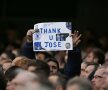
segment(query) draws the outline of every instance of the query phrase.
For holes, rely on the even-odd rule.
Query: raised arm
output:
[[[73,50],[68,51],[68,58],[66,64],[65,63],[64,73],[68,78],[72,78],[72,77],[80,75],[81,65],[81,52],[79,48],[77,46],[81,40],[80,41],[81,33],[80,35],[78,31],[76,31],[72,34],[73,46]]]
[[[29,29],[27,32],[26,37],[26,41],[23,47],[22,48],[21,53],[22,55],[27,57],[31,59],[34,59],[35,57],[35,53],[33,51],[33,41],[32,36],[35,31],[33,30],[35,29]]]

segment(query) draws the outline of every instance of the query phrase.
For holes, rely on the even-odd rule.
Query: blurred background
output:
[[[38,0],[40,1],[34,0],[0,0],[0,44],[1,50],[4,49],[8,45],[13,43],[14,42],[18,44],[16,45],[20,47],[20,45],[28,29],[33,28],[34,24],[41,22],[45,22],[50,21],[50,22],[55,21],[69,21],[73,23],[73,30],[76,29],[80,31],[83,35],[84,37],[83,41],[87,36],[92,38],[94,41],[97,40],[102,43],[103,43],[107,46],[108,37],[107,39],[108,30],[108,22],[107,24],[108,18],[108,13],[107,0],[73,0],[69,1],[59,0]]]

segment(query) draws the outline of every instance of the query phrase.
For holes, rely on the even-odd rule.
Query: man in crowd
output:
[[[93,90],[91,82],[85,78],[81,77],[76,77],[74,78],[69,80],[67,84],[66,90]]]
[[[105,72],[105,67],[99,67],[101,68],[97,68],[99,69],[95,72],[94,77],[92,81],[93,86],[94,90],[100,90],[105,81],[105,79],[104,75],[106,71]]]

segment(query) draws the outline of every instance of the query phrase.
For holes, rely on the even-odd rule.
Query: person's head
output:
[[[65,87],[67,82],[67,78],[65,76],[61,75],[50,75],[49,78],[48,78],[51,83],[52,83],[56,90],[65,90]]]
[[[3,59],[1,60],[0,61],[0,65],[4,66],[3,65],[3,64],[9,62],[7,63],[12,63],[12,60],[10,59]]]
[[[22,90],[55,90],[54,86],[48,81],[43,81],[39,83],[28,83],[28,85]]]
[[[59,51],[55,52],[55,57],[58,61],[59,60],[65,59],[66,53],[66,51]]]
[[[5,73],[5,78],[6,76],[7,81],[10,81],[14,79],[16,75],[20,74],[18,73],[25,71],[23,69],[17,66],[13,66],[8,69],[7,70]]]
[[[108,35],[103,35],[105,36],[101,36],[99,39],[99,43],[101,44],[101,48],[106,52],[107,49],[108,51]]]
[[[105,64],[108,65],[108,50],[105,54]]]
[[[25,71],[21,73],[20,73],[10,82],[10,86],[12,89],[10,90],[27,90],[25,89],[29,84],[33,84],[36,83],[34,84],[39,83],[38,76],[30,72]]]
[[[48,66],[49,64],[50,70],[50,74],[58,74],[59,70],[59,65],[56,59],[54,58],[48,58],[47,61]]]
[[[86,62],[90,63],[94,63],[103,64],[104,62],[104,60],[105,56],[103,51],[97,48],[94,49],[89,53],[85,59]]]
[[[85,78],[79,77],[75,77],[71,79],[70,79],[67,84],[66,90],[93,90],[92,86],[90,82],[90,81]]]
[[[28,67],[28,65],[31,61],[32,60],[28,58],[23,56],[19,56],[21,57],[17,57],[13,60],[12,65],[18,66],[26,70]]]
[[[5,72],[5,76],[7,81],[7,85],[6,90],[13,90],[10,84],[11,81],[20,73],[24,71],[24,70],[17,66],[13,66],[11,67]]]
[[[48,77],[50,73],[50,69],[47,63],[40,60],[32,60],[28,65],[28,71],[36,73],[41,79],[44,78],[48,78]]]
[[[105,72],[105,68],[103,67],[99,67],[101,68],[98,68],[94,75],[94,77],[92,81],[94,89],[95,90],[100,90],[101,86],[104,84],[105,78],[104,76]]]
[[[4,73],[12,66],[12,61],[10,60],[8,60],[2,65]]]
[[[1,59],[9,59],[13,60],[15,57],[15,56],[12,52],[8,51],[4,52],[1,54]]]
[[[95,68],[95,65],[89,65],[83,70],[83,74],[82,72],[80,76],[82,77],[84,77],[88,78],[88,76],[92,73]]]
[[[0,70],[0,90],[5,90],[6,88],[6,81],[3,71]]]
[[[24,60],[25,59],[29,59],[27,57],[23,56],[19,56],[17,57],[12,61],[12,65],[15,65],[17,61]]]
[[[86,67],[87,69],[88,64],[86,62],[82,62],[81,65],[81,71],[80,76],[83,76],[85,72]]]
[[[108,90],[108,66],[107,68],[105,64],[104,68],[105,66],[105,72],[103,77],[105,78],[105,82],[102,84],[101,89],[102,90]]]
[[[46,58],[51,58],[52,57],[52,53],[50,52],[44,52],[40,51],[42,52],[35,52],[35,57],[38,61],[39,60],[45,61]]]

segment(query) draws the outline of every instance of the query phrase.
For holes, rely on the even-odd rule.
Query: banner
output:
[[[72,29],[71,29],[72,27],[70,22],[50,22],[46,23],[39,23],[34,25],[35,34],[34,32],[33,37],[33,50],[36,51],[51,51],[66,50],[72,50],[73,48],[73,44],[71,35]]]

